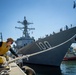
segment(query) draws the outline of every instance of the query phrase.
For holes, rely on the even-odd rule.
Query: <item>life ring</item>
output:
[[[23,66],[22,68],[24,72],[28,75],[36,75],[35,71],[31,68],[27,66]]]

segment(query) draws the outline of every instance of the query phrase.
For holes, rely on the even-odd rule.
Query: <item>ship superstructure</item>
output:
[[[30,37],[29,34],[29,30],[35,30],[35,28],[28,28],[29,23],[30,24],[34,24],[27,21],[25,15],[24,18],[23,22],[19,21],[17,22],[20,23],[24,26],[22,27],[14,27],[23,31],[23,36],[19,38],[14,42],[16,42],[16,46],[15,49],[17,50],[27,45],[28,44],[30,44],[35,41],[34,37]]]

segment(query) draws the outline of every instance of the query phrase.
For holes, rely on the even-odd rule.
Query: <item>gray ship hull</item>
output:
[[[45,65],[60,66],[60,65],[68,49],[72,43],[76,41],[76,34],[75,36],[76,32],[76,27],[69,29],[55,34],[44,38],[37,41],[24,47],[20,49],[18,53],[25,55],[29,55],[31,57],[27,58],[30,60],[24,59],[25,64],[26,63],[34,64]]]

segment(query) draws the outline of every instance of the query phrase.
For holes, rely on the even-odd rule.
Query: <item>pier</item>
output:
[[[13,59],[11,60],[11,58],[10,59],[12,62],[9,63],[9,68],[6,69],[0,69],[0,75],[28,75],[18,66],[17,63],[15,62],[15,59]],[[17,60],[17,59],[16,59]],[[12,60],[13,60],[13,61]]]
[[[16,63],[11,63],[10,66],[11,68],[9,72],[9,75],[28,75],[25,73],[24,72]]]

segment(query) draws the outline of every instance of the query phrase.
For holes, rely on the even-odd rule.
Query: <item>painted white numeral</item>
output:
[[[47,48],[50,48],[51,46],[48,41],[44,41],[44,45],[45,44]]]
[[[50,48],[51,46],[48,41],[44,41],[44,43],[40,42],[35,44],[39,47],[40,50],[44,50]]]

